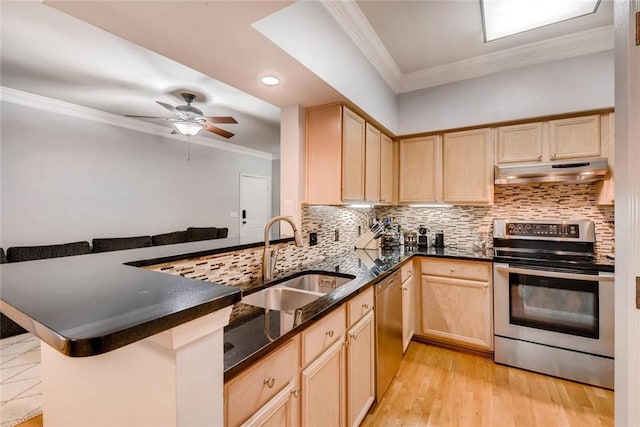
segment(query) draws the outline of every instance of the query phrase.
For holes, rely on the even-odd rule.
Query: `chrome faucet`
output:
[[[264,240],[263,265],[262,264],[263,276],[263,280],[266,282],[271,280],[276,263],[279,248],[271,249],[270,246],[269,235],[270,229],[273,225],[275,223],[279,221],[284,221],[289,223],[293,229],[295,245],[301,247],[302,245],[300,237],[295,224],[289,217],[283,216],[277,216],[270,219],[265,225]]]

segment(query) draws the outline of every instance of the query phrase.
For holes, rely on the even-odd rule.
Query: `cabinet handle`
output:
[[[291,393],[296,398],[300,397],[301,393],[300,389],[298,388],[296,388],[292,390]]]
[[[366,310],[369,308],[369,305],[365,303],[366,304],[362,304],[362,308]]]
[[[275,378],[273,377],[268,377],[264,379],[263,383],[269,388],[273,388],[273,387],[275,383]]]
[[[401,289],[404,291],[408,291],[409,290],[406,286],[402,286]]]
[[[455,269],[454,268],[450,268],[449,270],[451,273],[455,272]]]
[[[358,335],[356,334],[351,334],[352,339],[355,340],[357,339]]]
[[[334,330],[330,330],[326,332],[326,335],[330,337],[333,337],[334,335]]]

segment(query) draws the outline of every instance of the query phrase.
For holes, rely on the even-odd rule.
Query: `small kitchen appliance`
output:
[[[444,248],[444,233],[440,232],[439,233],[435,233],[435,236],[434,247],[439,248]]]
[[[614,278],[612,266],[596,264],[594,251],[595,235],[593,222],[584,220],[566,221],[520,221],[494,220],[493,244],[494,248],[494,360],[499,363],[612,389],[614,377]]]
[[[430,246],[431,246],[430,235],[429,236],[430,231],[428,227],[424,226],[420,226],[418,229],[418,247],[422,248],[426,248]]]

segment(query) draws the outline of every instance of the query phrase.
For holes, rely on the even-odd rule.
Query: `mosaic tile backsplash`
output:
[[[427,225],[432,232],[444,232],[446,245],[469,249],[480,232],[490,246],[493,219],[541,220],[546,219],[589,219],[595,223],[596,237],[596,252],[601,255],[614,251],[614,208],[610,206],[596,206],[596,184],[542,184],[522,186],[495,186],[494,206],[455,206],[448,208],[417,208],[405,206],[378,207],[369,209],[360,209],[336,206],[304,206],[302,212],[301,236],[303,243],[302,249],[291,245],[280,245],[276,271],[280,272],[352,249],[358,236],[358,226],[363,230],[370,219],[376,217],[381,219],[390,215],[406,231],[416,231],[420,225]],[[214,255],[148,267],[153,270],[228,285],[235,285],[260,280],[261,274],[262,248],[252,248],[231,253]],[[312,231],[318,232],[318,245],[311,247],[307,239]]]

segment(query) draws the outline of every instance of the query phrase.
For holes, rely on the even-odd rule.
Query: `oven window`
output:
[[[574,280],[510,273],[509,277],[510,287],[510,324],[523,326],[592,338],[599,338],[599,329],[598,282]]]

